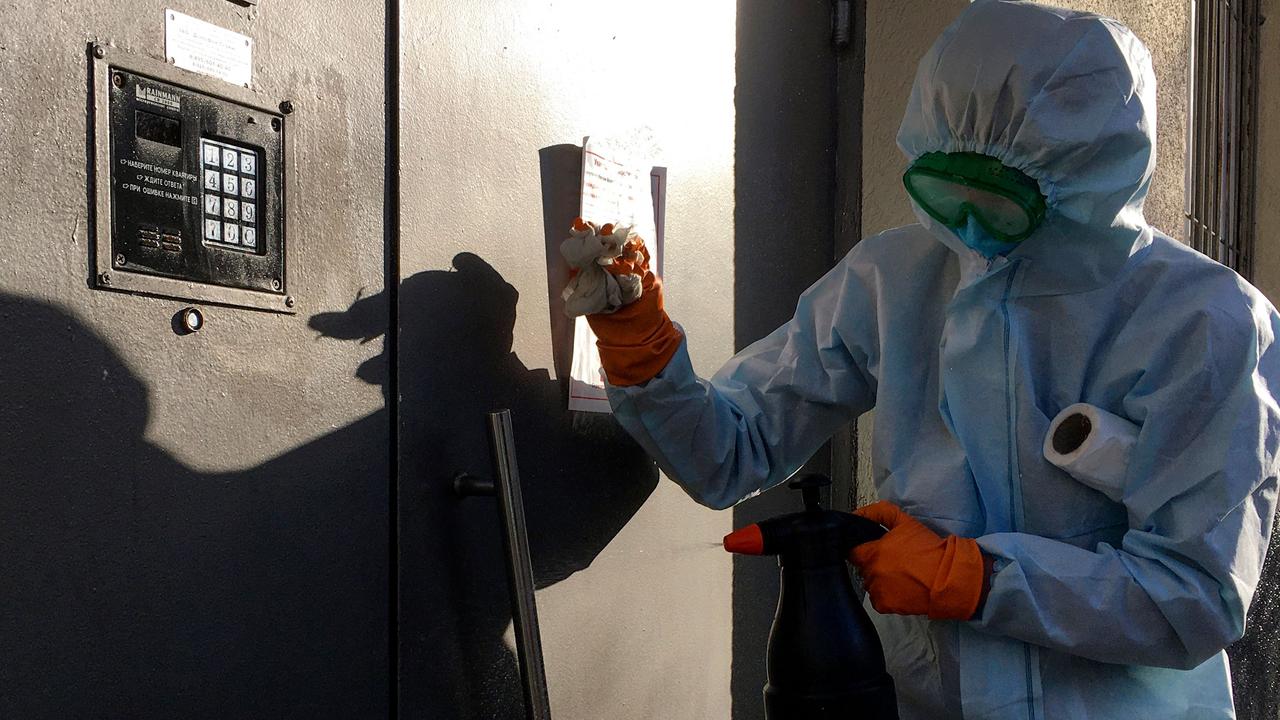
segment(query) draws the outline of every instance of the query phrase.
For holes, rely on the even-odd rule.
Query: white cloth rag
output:
[[[569,238],[563,241],[560,248],[562,256],[578,272],[569,282],[562,293],[566,315],[573,317],[591,314],[609,314],[638,299],[642,294],[640,274],[615,275],[604,269],[622,254],[624,245],[632,236],[632,228],[625,226],[617,227],[607,234],[601,234],[602,228],[589,223],[584,230],[571,229]]]

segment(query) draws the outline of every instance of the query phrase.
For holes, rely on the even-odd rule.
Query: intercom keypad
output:
[[[224,142],[202,139],[203,176],[204,238],[206,243],[254,252],[258,252],[257,197],[257,151],[246,147],[240,147]]]

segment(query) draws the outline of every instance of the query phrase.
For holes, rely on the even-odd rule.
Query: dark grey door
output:
[[[292,140],[286,221],[296,316],[202,304],[206,327],[192,335],[175,334],[174,317],[188,302],[91,289],[89,94],[90,42],[104,43],[114,57],[128,55],[165,61],[165,3],[125,0],[111,3],[17,3],[0,10],[0,95],[0,152],[6,177],[0,215],[0,483],[0,718],[378,718],[389,711],[389,429],[381,389],[355,376],[363,364],[376,362],[381,344],[319,339],[311,318],[383,289],[383,71],[381,62],[352,62],[351,57],[381,57],[385,35],[381,4],[274,0],[249,8],[221,0],[181,3],[183,11],[256,40],[252,92],[263,98],[291,98],[297,109],[284,128]],[[368,322],[385,329],[386,306],[374,308]],[[328,21],[341,15],[342,33]]]
[[[254,38],[253,93],[292,100],[285,223],[296,315],[200,304],[207,324],[196,334],[176,334],[173,318],[192,302],[92,289],[89,48],[98,41],[121,53],[164,60],[164,3],[125,0],[100,8],[24,4],[0,11],[4,96],[23,99],[0,108],[0,154],[7,171],[0,237],[0,576],[0,717],[518,718],[521,708],[496,510],[490,500],[453,498],[449,483],[456,472],[490,473],[484,413],[506,407],[513,412],[553,708],[557,718],[756,717],[767,618],[775,598],[769,563],[735,566],[717,541],[768,500],[728,513],[700,508],[669,482],[608,417],[565,412],[564,341],[547,254],[572,219],[573,147],[586,135],[651,136],[669,176],[666,268],[669,310],[688,332],[695,367],[709,375],[738,348],[785,320],[798,293],[832,262],[856,192],[856,153],[834,141],[855,106],[837,104],[840,55],[830,45],[831,4],[452,2],[370,4],[194,0],[182,11]]]

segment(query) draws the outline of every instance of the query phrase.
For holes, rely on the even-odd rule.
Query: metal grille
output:
[[[1187,178],[1186,187],[1186,238],[1191,246],[1251,280],[1253,263],[1254,167],[1256,128],[1259,0],[1197,0],[1192,2]]]

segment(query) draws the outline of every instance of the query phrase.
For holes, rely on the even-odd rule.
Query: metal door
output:
[[[687,332],[696,368],[709,375],[738,348],[787,319],[800,292],[834,262],[838,190],[853,198],[857,190],[837,183],[837,108],[837,52],[831,38],[833,3],[645,2],[405,3],[401,19],[401,193],[398,379],[399,417],[399,698],[402,717],[521,718],[499,535],[492,506],[472,499],[460,504],[448,492],[452,473],[488,469],[484,412],[511,407],[528,519],[552,707],[556,718],[759,717],[765,633],[776,597],[775,567],[736,568],[717,544],[736,516],[702,509],[664,478],[608,417],[573,416],[565,411],[563,348],[556,334],[559,287],[547,287],[546,248],[559,242],[573,216],[577,175],[574,152],[584,136],[650,134],[669,179],[665,261],[668,309]],[[857,165],[847,163],[844,176],[857,178]]]
[[[648,2],[396,3],[185,0],[176,9],[253,38],[253,97],[288,101],[285,199],[291,315],[113,291],[95,274],[93,50],[164,61],[166,2],[125,0],[104,6],[25,3],[0,10],[0,131],[7,186],[0,219],[0,511],[0,717],[518,718],[521,706],[496,510],[482,498],[458,499],[449,490],[456,472],[488,472],[487,411],[510,408],[523,485],[553,710],[556,718],[757,717],[765,625],[776,596],[772,569],[735,567],[717,541],[747,514],[703,510],[668,481],[610,419],[565,412],[564,352],[546,254],[572,218],[573,151],[584,135],[650,134],[669,173],[666,272],[669,310],[688,332],[694,364],[705,374],[787,317],[798,293],[830,265],[856,196],[856,152],[837,163],[836,128],[857,113],[837,112],[837,54],[830,39],[833,3]],[[176,325],[187,306],[199,306],[206,324],[193,334]]]
[[[380,388],[357,379],[358,369],[379,357],[380,343],[324,342],[310,324],[312,317],[383,289],[383,13],[380,4],[277,0],[249,6],[218,0],[122,0],[110,3],[10,3],[0,10],[0,148],[6,184],[0,215],[0,516],[0,718],[384,718],[389,712],[389,421]],[[206,325],[193,335],[174,332],[175,316],[188,302],[94,289],[92,186],[92,48],[101,43],[106,62],[127,56],[165,63],[166,7],[254,38],[253,98],[293,100],[282,130],[289,135],[287,224],[295,315],[199,303]],[[373,310],[372,323],[386,326],[386,306]]]

